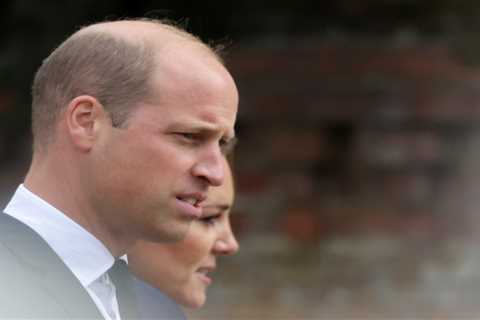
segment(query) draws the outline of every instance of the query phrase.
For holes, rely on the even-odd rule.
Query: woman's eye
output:
[[[201,222],[207,225],[213,225],[218,220],[220,216],[218,215],[210,215],[212,216],[207,216],[199,219]]]
[[[227,141],[223,139],[219,141],[220,148],[223,154],[229,154],[231,150],[230,150],[229,146],[230,147]]]
[[[227,139],[222,139],[219,141],[219,145],[221,150],[224,155],[227,155],[231,153],[235,147],[236,143],[236,139],[226,140]]]

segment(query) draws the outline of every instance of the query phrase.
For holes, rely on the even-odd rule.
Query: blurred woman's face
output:
[[[167,244],[139,241],[134,248],[128,255],[129,266],[136,275],[159,289],[184,306],[192,308],[197,308],[203,305],[206,299],[206,290],[213,280],[211,273],[216,269],[216,258],[220,255],[232,255],[238,250],[238,244],[232,232],[229,217],[229,212],[233,202],[234,194],[233,182],[230,170],[227,169],[228,173],[223,185],[219,187],[211,187],[203,208],[202,218],[193,221],[185,238],[181,242]]]

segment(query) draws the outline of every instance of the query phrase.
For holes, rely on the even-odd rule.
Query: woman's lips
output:
[[[209,277],[206,273],[200,272],[197,271],[197,273],[201,281],[205,283],[206,285],[210,285],[212,282],[213,281],[211,277]]]
[[[206,285],[210,285],[213,281],[213,280],[209,275],[208,277],[208,273],[213,272],[215,268],[214,266],[207,266],[203,267],[200,267],[196,272],[198,275],[201,281],[205,283]]]

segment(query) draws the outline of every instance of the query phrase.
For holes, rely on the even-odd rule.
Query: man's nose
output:
[[[204,154],[200,160],[194,165],[193,170],[193,175],[201,178],[207,181],[209,185],[214,186],[219,186],[223,184],[225,176],[224,157],[219,148],[216,150],[212,150]]]

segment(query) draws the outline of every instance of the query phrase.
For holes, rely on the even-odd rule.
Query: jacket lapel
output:
[[[66,266],[45,241],[30,228],[21,222],[5,214],[0,214],[0,242],[10,250],[18,259],[20,264],[31,277],[32,286],[37,286],[48,296],[64,309],[67,317],[76,318],[102,319],[103,318],[92,299],[75,276]]]

